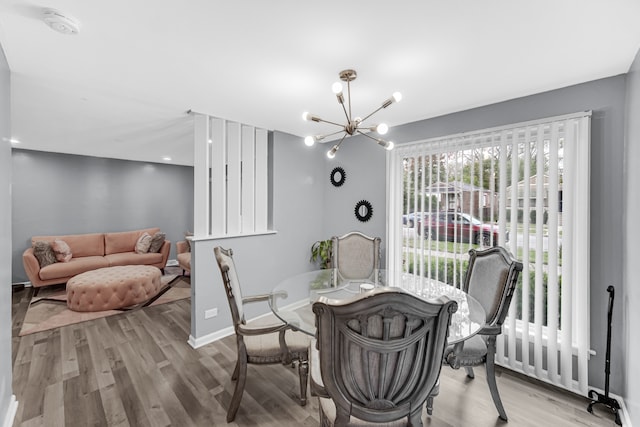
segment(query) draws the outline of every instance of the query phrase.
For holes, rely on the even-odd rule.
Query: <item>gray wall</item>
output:
[[[347,139],[343,142],[334,159],[328,159],[325,152],[331,148],[332,144],[318,144],[314,148],[318,153],[318,157],[324,161],[324,171],[321,181],[324,187],[324,200],[325,208],[323,218],[323,228],[326,238],[336,235],[341,235],[351,231],[359,231],[367,235],[381,237],[382,263],[385,264],[386,244],[386,182],[387,178],[386,167],[386,151],[370,139],[362,136],[358,136]],[[355,205],[361,200],[368,200],[373,206],[373,215],[369,221],[361,222],[355,216]],[[345,183],[339,187],[333,186],[330,181],[330,173],[337,165],[345,169],[346,177]],[[380,112],[381,120],[385,112]]]
[[[640,50],[637,55],[627,76],[627,96],[625,169],[625,198],[626,202],[624,220],[624,293],[617,308],[623,315],[623,320],[622,342],[626,343],[624,365],[626,373],[624,379],[623,394],[632,424],[640,425],[640,366],[638,362],[640,358],[640,342],[637,338],[639,333],[630,326],[640,324],[640,288],[635,267],[635,256],[638,251],[637,244],[640,239],[640,229],[637,218],[640,211],[640,192],[637,187],[640,180],[640,125]]]
[[[9,281],[11,276],[11,197],[11,150],[10,139],[11,135],[10,126],[10,73],[4,52],[0,45],[0,207],[0,264],[0,283],[4,284],[0,288],[0,346],[0,420],[5,420],[10,408],[12,400],[12,386],[11,315],[11,287],[6,285]]]
[[[622,223],[623,190],[624,122],[626,82],[624,75],[609,78],[413,123],[392,128],[387,137],[397,143],[407,142],[587,110],[593,110],[591,148],[591,264],[590,268],[591,286],[590,300],[591,318],[591,347],[598,353],[591,358],[589,368],[589,384],[604,389],[604,362],[606,338],[607,285],[615,285],[619,299],[625,298],[622,276],[623,266],[622,260],[624,229]],[[358,228],[385,237],[384,213],[385,205],[385,188],[384,151],[371,142],[350,140],[344,142],[334,161],[346,169],[347,179],[344,188],[335,189],[328,181],[328,174],[333,166],[327,163],[322,181],[325,186],[324,234]],[[618,394],[623,392],[623,325],[622,312],[618,306],[614,313],[612,353],[611,391]],[[352,206],[363,197],[374,200],[374,209],[378,207],[371,224],[359,226],[353,219]]]
[[[193,167],[139,162],[15,149],[11,155],[13,166],[13,253],[13,283],[28,281],[22,263],[22,253],[30,244],[31,235],[52,235],[123,231],[159,226],[172,243],[170,259],[175,259],[175,241],[184,239],[184,232],[193,229]]]

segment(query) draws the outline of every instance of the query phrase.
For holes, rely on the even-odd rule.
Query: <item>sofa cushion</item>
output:
[[[143,254],[149,252],[149,249],[151,245],[152,240],[152,236],[145,232],[138,239],[135,246],[135,252],[138,254]]]
[[[57,262],[40,269],[39,276],[41,280],[48,280],[66,278],[88,271],[108,266],[108,261],[103,256],[89,256],[85,257],[73,258],[68,262],[64,263]]]
[[[151,228],[146,229],[123,232],[105,233],[104,238],[104,245],[105,255],[120,253],[134,252],[136,244],[141,235],[143,235],[146,231],[150,236],[161,230],[158,228]]]
[[[105,258],[110,266],[137,265],[153,265],[162,263],[163,257],[162,253],[152,253],[138,254],[132,251],[127,253],[119,253],[106,255]]]
[[[166,236],[165,233],[160,232],[156,232],[152,237],[151,244],[148,252],[155,253],[159,252],[163,245],[165,240],[166,240]]]
[[[47,241],[51,243],[57,239],[62,240],[68,244],[74,257],[97,256],[104,256],[104,233],[92,233],[90,234],[69,235],[51,236],[36,236],[32,237],[32,244],[38,241]]]
[[[55,254],[56,258],[58,262],[69,262],[72,258],[72,252],[69,246],[65,241],[60,239],[55,239],[51,246]]]
[[[34,256],[36,257],[41,268],[46,267],[46,266],[57,262],[56,256],[52,248],[50,243],[46,241],[37,241],[32,245],[33,249]]]

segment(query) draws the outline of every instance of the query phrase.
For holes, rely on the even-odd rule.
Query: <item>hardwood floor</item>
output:
[[[226,424],[226,409],[234,389],[230,378],[235,362],[235,338],[231,336],[195,350],[187,344],[190,327],[190,301],[183,300],[21,337],[17,336],[32,290],[27,288],[13,292],[13,390],[19,403],[14,427],[57,426],[313,426],[319,425],[317,399],[312,397],[304,408],[298,405],[298,370],[280,366],[249,366],[247,383],[241,405],[234,423]],[[463,370],[455,371],[444,365],[441,376],[441,393],[435,400],[433,417],[423,412],[424,426],[442,427],[547,426],[614,426],[613,416],[597,410],[593,416],[587,412],[585,399],[504,371],[498,379],[498,384],[510,422],[505,423],[499,420],[489,394],[483,370],[476,368],[476,380],[467,380]]]

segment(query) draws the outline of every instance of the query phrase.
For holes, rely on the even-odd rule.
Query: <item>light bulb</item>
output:
[[[310,147],[314,145],[315,143],[315,138],[312,136],[306,136],[304,140],[306,146]]]
[[[329,159],[333,159],[334,158],[339,146],[335,145],[327,152],[327,156]]]
[[[332,90],[334,94],[340,94],[342,91],[342,84],[339,82],[334,82],[332,86]]]
[[[305,120],[309,120],[310,113],[305,111],[305,112],[302,113],[302,119]]]
[[[392,94],[392,98],[393,98],[395,102],[400,102],[402,98],[402,94],[399,92],[395,92]]]
[[[376,139],[377,143],[384,148],[389,151],[393,149],[394,147],[394,143],[390,141],[386,141],[382,139]]]
[[[388,127],[386,124],[382,123],[376,126],[376,132],[381,135],[385,135],[388,131]]]

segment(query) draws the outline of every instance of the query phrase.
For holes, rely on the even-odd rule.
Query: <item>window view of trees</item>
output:
[[[539,315],[544,326],[548,325],[547,292],[550,268],[555,270],[554,278],[560,288],[562,273],[562,252],[561,247],[562,225],[563,139],[559,140],[553,145],[549,139],[541,139],[529,133],[518,139],[517,143],[504,143],[499,139],[494,142],[490,137],[425,151],[422,155],[403,158],[403,194],[402,209],[403,231],[403,262],[405,270],[460,287],[467,267],[467,253],[470,248],[481,248],[496,245],[503,245],[525,264],[525,271],[521,276],[514,302],[517,319],[531,321]],[[542,294],[541,302],[544,307],[536,309],[536,294]],[[555,217],[554,228],[549,230],[549,217],[552,212]],[[555,189],[550,189],[550,172],[556,185]],[[549,250],[555,250],[554,256],[549,256]],[[549,245],[550,239],[555,239],[555,244]]]

